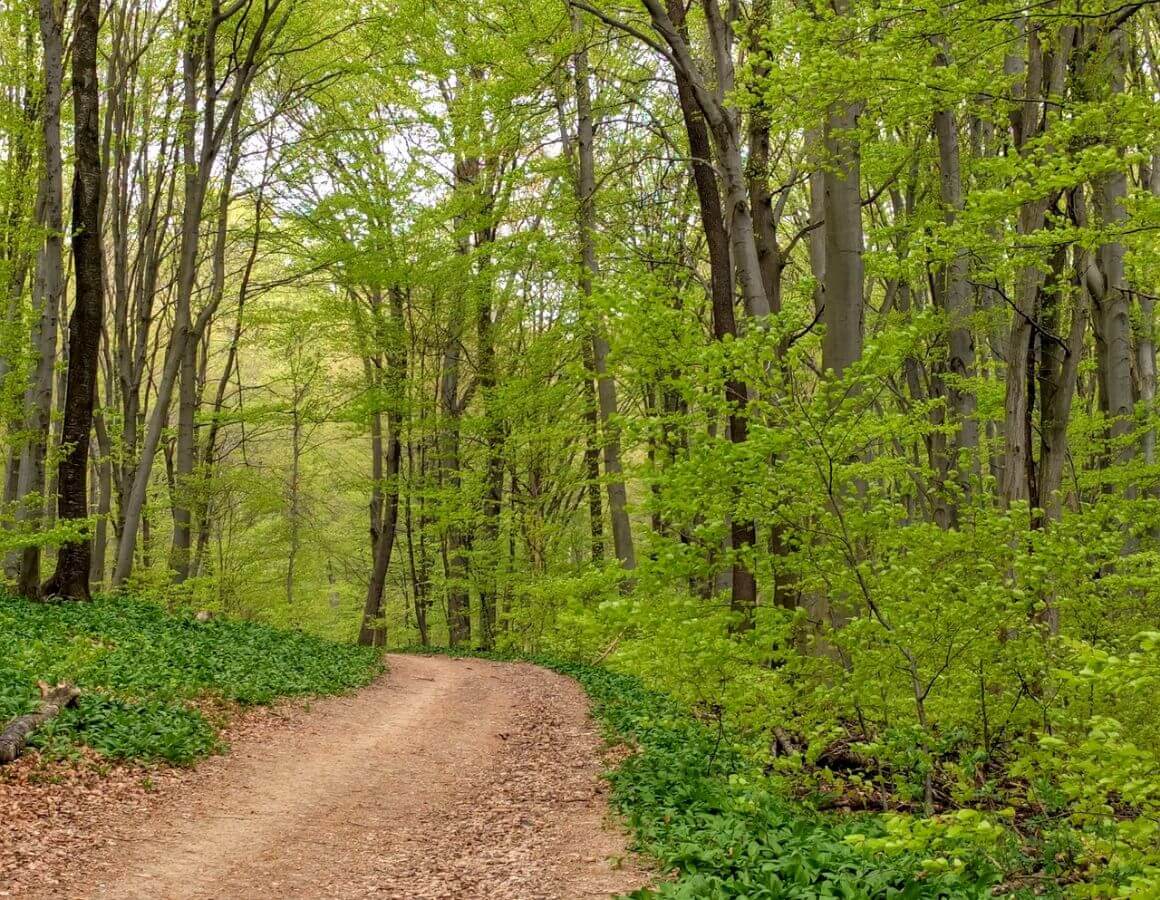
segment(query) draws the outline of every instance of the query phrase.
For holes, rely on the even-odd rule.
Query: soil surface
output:
[[[38,858],[28,852],[0,896],[112,898],[396,898],[402,900],[535,899],[605,897],[649,884],[651,876],[626,852],[626,837],[611,818],[600,773],[602,741],[588,714],[584,692],[574,681],[531,665],[391,655],[389,674],[356,694],[293,708],[278,727],[243,730],[227,755],[207,760],[190,773],[166,776],[150,796],[105,800],[98,820],[42,828],[41,845],[69,850]]]

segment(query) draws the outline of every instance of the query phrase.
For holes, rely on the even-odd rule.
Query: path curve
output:
[[[240,739],[226,756],[208,760],[144,815],[124,822],[111,815],[105,844],[43,896],[201,900],[232,898],[341,898],[571,900],[632,891],[650,879],[625,850],[625,837],[610,819],[600,772],[601,742],[581,689],[574,681],[531,665],[396,655],[389,657],[390,673],[355,695],[319,701],[287,729]]]

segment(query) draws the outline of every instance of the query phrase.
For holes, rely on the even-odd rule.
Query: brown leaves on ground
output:
[[[0,767],[0,897],[23,897],[32,892],[51,892],[59,885],[63,874],[74,868],[76,861],[113,844],[108,831],[108,817],[128,821],[149,813],[167,792],[177,789],[192,771],[166,765],[141,765],[110,761],[86,748],[77,748],[64,759],[49,759],[32,749],[16,761]],[[227,743],[285,727],[290,703],[256,709],[207,697],[194,704],[223,729],[223,740]]]
[[[32,759],[1,788],[16,800],[15,830],[6,827],[0,851],[0,889],[17,896],[178,898],[369,897],[426,900],[461,898],[539,900],[609,896],[648,884],[650,876],[627,854],[624,833],[610,817],[601,769],[602,742],[577,683],[534,666],[441,658],[393,657],[391,674],[356,694],[254,715],[234,732],[230,754],[205,761],[193,770],[104,767],[92,757],[74,768],[54,765],[40,770]]]
[[[19,896],[32,889],[53,885],[80,851],[105,843],[103,820],[112,807],[121,815],[137,815],[149,808],[152,793],[181,777],[177,770],[109,764],[90,752],[82,752],[70,761],[47,761],[31,750],[26,756],[0,769],[0,810],[4,819],[0,834],[0,897]]]

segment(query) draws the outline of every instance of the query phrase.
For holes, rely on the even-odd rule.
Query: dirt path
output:
[[[516,900],[599,897],[635,889],[650,879],[626,854],[624,835],[611,823],[599,773],[601,739],[587,715],[583,690],[571,680],[529,665],[393,655],[390,674],[352,697],[323,700],[285,729],[240,739],[227,756],[211,759],[164,794],[144,815],[110,816],[105,846],[79,861],[42,897],[165,898],[360,898],[512,898]]]

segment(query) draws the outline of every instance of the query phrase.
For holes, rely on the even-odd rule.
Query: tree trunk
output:
[[[155,404],[146,429],[131,488],[124,504],[124,521],[113,582],[120,587],[132,571],[137,531],[141,521],[153,464],[167,419],[174,388],[190,342],[195,345],[217,309],[213,303],[206,304],[194,322],[189,308],[194,284],[201,221],[207,185],[227,135],[232,133],[250,85],[266,60],[260,49],[278,35],[287,21],[284,15],[279,17],[282,0],[267,0],[239,43],[233,46],[226,83],[233,85],[219,115],[216,107],[223,87],[216,64],[218,30],[231,17],[252,7],[236,3],[224,10],[214,4],[205,21],[187,22],[188,41],[183,51],[184,110],[186,114],[183,158],[185,199],[179,244],[175,307],[175,322],[158,382]],[[200,142],[192,139],[199,112],[196,92],[200,70],[206,93],[201,124],[204,133]],[[194,58],[200,50],[204,59]]]
[[[1089,304],[1087,291],[1081,280],[1075,293],[1066,346],[1062,347],[1050,340],[1041,340],[1040,387],[1041,422],[1040,429],[1040,493],[1042,506],[1049,519],[1058,519],[1062,511],[1061,485],[1068,452],[1067,433],[1072,403],[1076,391],[1079,363],[1082,356]],[[1058,333],[1060,300],[1067,294],[1064,279],[1066,260],[1066,248],[1061,247],[1058,253],[1060,259],[1053,268],[1057,275],[1049,293],[1045,291],[1045,304],[1050,314],[1045,317],[1046,329],[1053,333]]]
[[[603,437],[604,467],[615,554],[623,569],[630,571],[636,568],[635,550],[627,506],[627,495],[621,461],[616,383],[608,371],[607,359],[610,349],[598,316],[593,316],[591,343]],[[594,139],[587,50],[579,16],[573,9],[572,28],[578,42],[574,55],[574,74],[577,108],[577,134],[578,172],[576,187],[579,206],[578,225],[581,261],[579,280],[581,295],[587,300],[591,295],[594,283],[600,276],[595,247],[595,192]]]
[[[935,277],[936,293],[947,319],[948,352],[946,370],[949,379],[942,382],[947,410],[953,418],[955,432],[948,457],[938,463],[944,482],[952,470],[957,473],[958,494],[963,500],[969,496],[971,475],[977,473],[978,425],[975,415],[976,403],[974,393],[966,383],[975,373],[975,350],[971,322],[974,293],[969,281],[969,261],[966,248],[956,250],[953,260],[938,271]],[[934,114],[934,127],[939,153],[940,191],[944,220],[948,227],[953,227],[964,205],[959,134],[953,111],[944,108]],[[947,527],[957,522],[957,501],[948,504]],[[940,48],[937,57],[942,65],[950,64]]]
[[[823,201],[825,264],[823,284],[823,318],[825,332],[822,343],[823,369],[840,377],[849,365],[861,358],[863,335],[863,302],[864,278],[860,183],[860,151],[857,133],[858,104],[848,104],[830,115],[825,124],[824,144],[828,158],[823,175]]]
[[[97,410],[93,416],[99,456],[96,468],[96,515],[90,576],[94,585],[101,585],[105,578],[108,540],[108,526],[112,503],[112,444],[101,412]]]
[[[485,420],[486,470],[482,503],[482,546],[476,545],[477,554],[482,553],[483,563],[479,565],[480,623],[480,647],[485,650],[493,648],[496,630],[500,558],[499,547],[499,523],[502,507],[504,464],[504,431],[501,406],[496,397],[497,371],[494,328],[491,303],[492,288],[486,255],[479,252],[494,239],[489,226],[476,233],[476,252],[483,257],[478,266],[482,270],[478,275],[483,281],[477,319],[478,382],[483,401]]]
[[[749,194],[759,268],[770,312],[777,315],[781,310],[781,275],[784,264],[777,238],[777,224],[769,185],[770,171],[770,119],[765,104],[759,98],[750,113],[748,133],[749,152],[747,161]],[[754,77],[759,80],[767,76],[769,67],[760,53],[760,28],[768,24],[771,17],[770,0],[755,0],[750,25],[753,30],[750,52],[757,56]],[[672,18],[677,7],[671,2],[667,8]],[[686,93],[692,95],[686,83]]]
[[[385,505],[382,524],[374,550],[373,568],[368,588],[358,642],[367,646],[386,646],[386,627],[382,620],[383,596],[396,537],[400,488],[400,469],[402,450],[402,430],[407,371],[407,357],[404,337],[403,290],[394,284],[389,290],[393,320],[387,359],[388,416],[387,429],[387,448],[385,464]]]
[[[429,582],[425,556],[422,568],[417,561],[416,546],[416,530],[414,526],[412,509],[414,489],[417,479],[412,440],[409,439],[407,445],[407,472],[408,488],[404,510],[404,523],[407,539],[408,561],[412,586],[412,593],[416,625],[419,632],[421,646],[425,647],[429,646],[429,638],[427,618],[428,607],[427,590]],[[419,530],[421,531],[425,524],[420,516]]]
[[[208,549],[211,521],[211,499],[209,489],[216,462],[217,443],[227,390],[238,364],[239,347],[243,329],[245,308],[249,293],[250,284],[259,251],[265,205],[266,176],[269,164],[268,150],[262,179],[259,185],[254,204],[254,224],[248,253],[237,292],[237,304],[227,357],[215,391],[211,417],[201,454],[203,500],[199,512],[199,524],[195,555],[191,564],[191,574],[196,575]],[[215,249],[214,293],[219,299],[224,290],[225,272],[225,237],[224,218],[219,218],[218,233]],[[224,217],[224,212],[219,205],[219,215]],[[236,139],[231,143],[236,146]]]
[[[1121,240],[1112,237],[1099,247],[1096,257],[1103,284],[1102,296],[1097,306],[1100,324],[1097,334],[1105,412],[1110,420],[1110,434],[1113,444],[1121,444],[1109,457],[1120,462],[1127,462],[1133,457],[1135,448],[1129,439],[1134,427],[1135,398],[1132,379],[1133,356],[1130,295],[1125,275],[1125,246]],[[1127,216],[1123,205],[1127,195],[1127,175],[1121,170],[1102,177],[1094,186],[1093,199],[1100,226],[1113,232],[1122,225]],[[1103,36],[1106,64],[1098,70],[1102,82],[1105,78],[1112,95],[1121,95],[1125,90],[1126,36],[1120,27]]]
[[[287,605],[292,607],[295,597],[295,581],[297,557],[300,548],[301,514],[301,460],[303,449],[302,433],[301,394],[297,393],[299,386],[295,386],[296,395],[291,413],[291,464],[287,482],[288,506],[287,512],[288,526],[288,551],[285,587]]]
[[[63,291],[63,198],[61,136],[61,103],[63,76],[63,9],[53,0],[40,0],[40,30],[43,47],[44,94],[41,103],[43,149],[42,202],[41,219],[46,233],[37,258],[36,281],[33,292],[33,308],[38,317],[34,338],[37,355],[37,367],[25,401],[25,428],[28,433],[20,464],[16,495],[22,502],[19,517],[34,528],[44,509],[45,459],[51,423],[53,389],[57,349],[58,311]],[[18,588],[19,594],[32,598],[40,597],[40,547],[34,544],[25,547],[21,554]]]
[[[717,158],[725,191],[725,202],[736,277],[747,313],[759,321],[771,312],[770,300],[764,288],[741,148],[737,113],[725,106],[724,97],[733,82],[733,65],[729,50],[732,40],[731,25],[721,17],[716,0],[703,0],[702,5],[705,12],[714,54],[714,68],[718,89],[716,94],[708,88],[690,51],[688,41],[659,0],[643,0],[654,29],[668,46],[675,74],[679,73],[686,79],[693,98],[703,114],[717,151]],[[675,13],[676,7],[670,4],[670,11]],[[679,18],[683,23],[683,7]]]
[[[693,90],[687,78],[678,69],[676,76],[678,95],[690,148],[694,184],[697,192],[701,222],[706,238],[710,263],[712,315],[715,340],[723,341],[737,336],[733,302],[733,285],[730,271],[729,244],[722,212],[718,185],[711,161],[711,148],[709,134],[702,114],[696,105]],[[751,625],[756,599],[756,580],[748,559],[755,542],[756,530],[753,521],[733,518],[730,527],[733,558],[731,581],[731,608],[740,615],[743,628]],[[726,380],[725,397],[728,408],[729,438],[733,444],[744,444],[748,436],[747,406],[748,390],[746,384],[734,376]],[[682,0],[669,0],[668,10],[677,28],[684,29]]]
[[[1036,326],[1043,276],[1038,265],[1026,265],[1017,273],[1013,312],[1007,345],[1004,424],[1003,429],[1006,445],[1003,464],[1001,495],[1005,503],[1026,499],[1034,506],[1041,502],[1038,477],[1033,450],[1033,420],[1036,361]],[[1027,61],[1008,60],[1013,74],[1025,68],[1024,83],[1016,92],[1024,101],[1011,115],[1012,140],[1019,150],[1046,127],[1046,112],[1040,111],[1047,98],[1062,94],[1075,34],[1075,26],[1064,26],[1059,30],[1058,51],[1051,56],[1051,71],[1045,71],[1044,52],[1038,27],[1027,30]],[[1024,237],[1043,229],[1053,197],[1045,196],[1024,202],[1019,210],[1018,233]]]
[[[99,93],[96,64],[99,22],[98,0],[77,0],[72,48],[75,160],[73,188],[73,251],[76,301],[69,328],[69,359],[61,440],[65,451],[58,468],[59,518],[80,525],[88,517],[87,479],[89,443],[95,405],[103,311],[103,259],[100,228],[100,212],[102,181],[99,151]],[[71,599],[90,599],[91,544],[85,537],[61,545],[54,574],[45,587],[45,593]]]
[[[1156,456],[1156,429],[1152,424],[1155,408],[1157,370],[1154,311],[1155,299],[1151,294],[1142,293],[1138,295],[1140,332],[1137,342],[1137,367],[1139,374],[1139,399],[1146,419],[1149,423],[1142,438],[1142,457],[1147,466],[1154,464]],[[1156,197],[1160,197],[1160,153],[1153,155],[1149,169],[1149,178],[1144,186]]]
[[[597,565],[602,565],[604,560],[604,526],[600,482],[600,456],[598,422],[598,402],[595,381],[596,376],[591,343],[587,341],[582,341],[585,372],[582,389],[584,408],[585,443],[584,458],[587,496],[588,500],[591,560]]]

